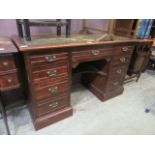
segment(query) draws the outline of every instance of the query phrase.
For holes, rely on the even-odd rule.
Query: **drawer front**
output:
[[[45,103],[42,105],[38,106],[36,110],[37,112],[37,116],[39,117],[46,114],[57,111],[65,107],[69,106],[69,100],[66,96],[66,98],[57,99],[52,101],[49,101]]]
[[[112,69],[110,71],[110,76],[115,76],[120,77],[125,75],[126,73],[127,67],[125,66],[119,66],[117,67],[112,67]]]
[[[36,65],[45,65],[55,62],[62,60],[66,60],[68,58],[68,54],[66,53],[60,53],[58,54],[39,54],[41,55],[37,54],[39,55],[34,55],[30,56],[30,62],[32,66],[32,67],[36,67]]]
[[[47,86],[49,87],[39,88],[41,89],[35,89],[36,99],[39,100],[49,97],[54,97],[54,96],[59,94],[60,96],[61,94],[62,93],[69,90],[69,83],[67,82],[63,83]]]
[[[8,55],[10,56],[0,56],[0,72],[3,72],[12,70],[16,69],[16,65],[15,64],[13,55]]]
[[[20,86],[19,77],[18,79],[18,74],[16,73],[10,73],[12,74],[2,75],[0,77],[0,86],[1,90],[6,90],[18,87]]]
[[[65,66],[44,66],[44,70],[37,70],[33,72],[32,73],[32,79],[36,82],[42,80],[47,79],[51,78],[50,79],[61,77],[64,78],[62,77],[67,77],[68,79],[68,65],[63,65]]]
[[[122,46],[120,47],[116,47],[115,50],[115,55],[131,55],[133,51],[133,46]]]
[[[117,66],[118,64],[118,66],[122,65],[126,65],[125,66],[129,64],[131,56],[132,55],[127,55],[123,56],[115,56],[113,59],[112,64],[113,66]]]
[[[106,89],[107,91],[111,91],[117,89],[121,86],[122,86],[124,77],[119,78],[109,79],[107,83]]]
[[[104,57],[108,56],[113,55],[113,50],[114,52],[113,48],[110,48],[108,49],[91,50],[85,51],[76,52],[72,52],[72,62],[80,61],[84,61],[95,60]]]

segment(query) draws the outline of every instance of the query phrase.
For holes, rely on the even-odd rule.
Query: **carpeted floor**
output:
[[[123,94],[119,96],[109,100],[105,102],[102,102],[99,100],[90,92],[82,86],[80,84],[75,86],[73,89],[71,97],[71,102],[74,109],[74,115],[66,119],[51,125],[45,128],[35,132],[27,107],[18,108],[8,111],[8,117],[10,129],[12,134],[58,134],[119,134],[155,134],[155,106],[149,114],[144,112],[145,107],[151,103],[155,98],[155,72],[148,71],[143,73],[138,83],[134,81],[124,85],[125,90]],[[0,134],[5,134],[5,130],[2,119],[0,121]]]

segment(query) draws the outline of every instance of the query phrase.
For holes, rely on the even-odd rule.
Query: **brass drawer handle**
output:
[[[113,85],[116,86],[120,83],[118,82],[114,82]]]
[[[51,108],[54,108],[58,106],[60,104],[57,102],[56,102],[49,104],[50,109]]]
[[[128,51],[128,47],[122,47],[122,51],[124,52]]]
[[[126,58],[125,57],[121,57],[120,60],[123,64],[124,63],[126,62]]]
[[[51,55],[49,56],[45,56],[45,60],[48,62],[52,62],[56,60],[56,55]]]
[[[121,71],[123,70],[119,69],[115,71],[117,72],[115,73],[121,74],[123,72]]]
[[[55,69],[56,70],[48,71],[47,72],[48,76],[51,77],[58,75],[57,74],[57,70]]]
[[[12,79],[7,79],[8,84],[9,83],[12,83]]]
[[[3,66],[6,67],[10,66],[9,65],[9,63],[7,62],[3,62]]]
[[[92,50],[91,53],[95,56],[100,54],[100,51],[98,50]]]
[[[56,86],[54,87],[48,88],[48,91],[51,93],[56,93],[58,91],[58,87]]]

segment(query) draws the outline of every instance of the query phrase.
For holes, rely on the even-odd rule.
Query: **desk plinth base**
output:
[[[87,84],[83,82],[84,86],[88,88],[92,93],[102,101],[105,101],[109,99],[117,96],[123,93],[124,89],[123,86],[119,87],[116,89],[112,91],[106,92],[103,91],[97,88],[95,85],[91,84],[92,85],[88,84]]]
[[[47,126],[54,123],[64,119],[72,115],[73,114],[73,110],[72,107],[69,107],[65,108],[56,112],[52,113],[46,115],[35,119],[34,122],[35,129],[38,130]]]

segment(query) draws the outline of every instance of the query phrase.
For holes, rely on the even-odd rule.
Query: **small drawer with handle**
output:
[[[118,66],[123,65],[128,65],[130,61],[131,55],[128,55],[124,56],[117,56],[116,58],[116,55],[113,59],[112,64],[113,66],[117,66],[118,64]]]
[[[31,55],[30,58],[30,62],[32,66],[32,67],[36,67],[36,65],[45,65],[55,62],[62,60],[67,60],[68,56],[68,54],[66,53],[59,53],[55,54],[43,54]]]
[[[53,67],[55,66],[49,67],[50,66],[44,67],[44,70],[37,70],[33,72],[32,73],[32,78],[35,82],[45,79],[53,78],[62,77],[68,77],[68,65],[63,65],[65,66],[61,66]]]
[[[69,83],[67,82],[63,83],[61,83],[53,85],[47,87],[43,87],[39,89],[35,89],[36,98],[37,100],[44,99],[48,97],[53,97],[58,94],[62,95],[60,94],[62,93],[69,90]]]
[[[13,55],[10,55],[6,56],[0,56],[0,73],[3,72],[9,71],[12,70],[16,70],[15,60],[14,59]]]
[[[0,89],[3,90],[8,90],[18,88],[20,86],[19,77],[18,79],[18,74],[16,73],[10,73],[12,74],[1,75],[0,78]]]
[[[122,46],[120,47],[116,47],[115,50],[115,55],[123,55],[130,54],[128,55],[132,54],[134,46]]]
[[[67,97],[63,98],[57,99],[53,101],[49,101],[43,104],[44,105],[39,105],[37,108],[37,116],[39,117],[43,115],[47,115],[46,114],[54,112],[59,110],[65,107],[69,106],[69,99]]]
[[[125,77],[120,77],[122,78],[109,79],[107,83],[106,89],[107,91],[111,91],[117,89],[121,86],[122,86],[123,82],[123,78]]]

